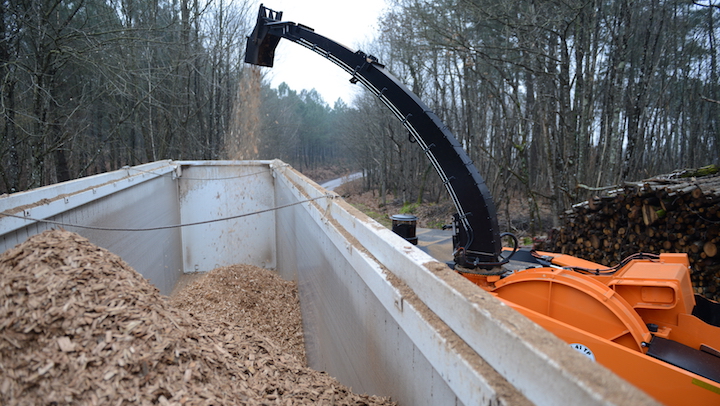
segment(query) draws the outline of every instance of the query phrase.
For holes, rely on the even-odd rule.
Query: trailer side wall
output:
[[[0,211],[22,217],[0,217],[0,253],[47,229],[61,227],[84,236],[100,247],[105,248],[118,255],[147,278],[165,294],[169,293],[183,271],[182,256],[182,242],[180,229],[174,228],[138,232],[133,230],[177,224],[181,221],[180,215],[177,183],[174,177],[175,166],[168,161],[157,162],[84,178],[10,195],[0,199]],[[38,222],[30,219],[44,219],[55,223]],[[81,225],[88,228],[75,227],[71,225]]]

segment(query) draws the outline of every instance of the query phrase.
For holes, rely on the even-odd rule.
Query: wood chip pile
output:
[[[188,311],[200,319],[210,319],[226,322],[241,328],[254,330],[270,339],[284,351],[295,356],[305,365],[305,351],[299,300],[296,283],[285,280],[272,271],[251,265],[240,264],[215,269],[189,285],[170,297],[170,302],[174,307]]]
[[[655,253],[687,253],[693,270],[691,276],[696,292],[715,300],[720,299],[720,257],[717,250],[720,245],[720,175],[676,179],[672,176],[651,179],[635,183],[627,183],[622,187],[575,206],[565,214],[562,228],[553,230],[547,243],[539,248],[555,252],[560,252],[590,260],[605,265],[613,265],[631,254],[640,252]]]
[[[305,367],[295,356],[283,352],[272,342],[257,332],[214,320],[201,320],[183,310],[174,308],[152,285],[117,256],[70,232],[54,230],[37,235],[0,256],[0,405],[77,404],[146,405],[286,405],[309,404],[366,405],[391,404],[387,400],[355,394],[325,374]]]

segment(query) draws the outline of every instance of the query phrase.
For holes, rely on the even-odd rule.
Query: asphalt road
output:
[[[320,186],[328,190],[332,191],[336,188],[343,184],[363,177],[363,172],[358,172],[339,178],[337,178],[323,183]]]
[[[424,251],[437,260],[445,263],[453,261],[453,257],[452,230],[448,230],[421,228],[416,228],[416,235],[418,238],[418,242],[417,247]]]

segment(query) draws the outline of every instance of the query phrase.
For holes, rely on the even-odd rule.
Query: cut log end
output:
[[[717,254],[717,245],[711,242],[706,242],[703,246],[703,251],[707,256],[708,257],[715,257]]]

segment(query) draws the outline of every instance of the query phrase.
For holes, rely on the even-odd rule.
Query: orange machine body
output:
[[[612,273],[598,272],[604,266],[570,256],[543,252],[534,254],[542,257],[553,265],[526,268],[503,276],[466,273],[461,274],[568,343],[574,348],[613,371],[662,403],[669,405],[720,405],[720,328],[693,315],[696,301],[691,284],[687,256],[683,254],[662,254],[656,259],[633,259]]]

